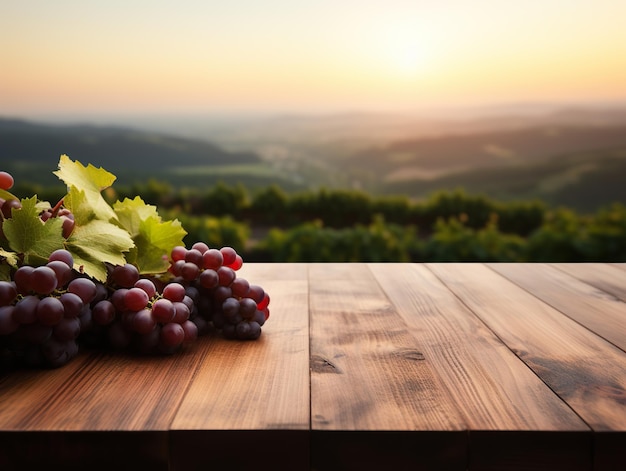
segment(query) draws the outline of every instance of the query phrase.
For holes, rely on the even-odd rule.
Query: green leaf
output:
[[[100,281],[105,281],[107,276],[106,263],[110,263],[114,265],[122,265],[126,262],[125,253],[135,246],[129,233],[111,221],[97,218],[98,214],[91,210],[89,197],[84,192],[72,187],[68,196],[72,204],[72,210],[75,220],[74,230],[66,242],[66,248],[73,255],[76,269]],[[115,220],[115,214],[111,208],[113,215]]]
[[[18,268],[18,254],[14,252],[10,252],[0,248],[0,280],[5,281],[11,281],[11,268]]]
[[[37,206],[37,196],[20,200],[23,208],[12,211],[12,217],[4,221],[2,228],[11,249],[16,252],[24,255],[24,263],[36,266],[46,263],[48,257],[53,251],[64,247],[64,240],[62,234],[62,220],[53,217],[44,223],[40,218]]]
[[[127,261],[136,265],[141,273],[145,274],[152,273],[161,273],[167,270],[169,263],[167,258],[173,247],[183,244],[183,239],[187,233],[178,220],[164,221],[158,214],[156,207],[145,203],[139,196],[132,200],[127,198],[122,202],[116,202],[113,207],[118,217],[119,223],[129,232],[136,246],[128,254]]]
[[[105,220],[115,219],[115,214],[112,208],[101,195],[101,191],[111,186],[117,177],[102,168],[97,168],[90,164],[86,167],[82,165],[79,161],[73,161],[66,155],[61,155],[59,163],[59,171],[52,172],[68,185],[69,192],[71,193],[73,187],[84,193],[88,204],[86,206],[95,218]],[[71,198],[66,197],[63,204],[76,215],[76,211],[75,204]]]

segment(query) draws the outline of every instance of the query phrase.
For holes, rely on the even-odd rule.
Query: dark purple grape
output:
[[[20,325],[14,318],[13,314],[16,307],[7,305],[8,306],[0,306],[0,335],[10,335],[18,329]]]
[[[92,319],[95,324],[102,326],[108,325],[112,323],[115,319],[116,315],[116,309],[114,305],[111,301],[104,299],[95,304],[92,309]]]
[[[18,294],[17,289],[14,282],[0,281],[0,306],[7,306],[13,304]]]
[[[140,288],[133,287],[129,289],[125,294],[124,299],[124,303],[127,309],[134,311],[139,311],[143,309],[148,305],[149,299],[148,295],[145,291]]]
[[[53,251],[48,258],[48,261],[62,261],[71,268],[73,268],[74,262],[73,257],[70,252],[64,249],[58,249]]]
[[[119,286],[125,288],[129,288],[133,287],[135,283],[139,280],[139,273],[138,268],[131,264],[127,263],[122,266],[115,266],[111,273],[111,278],[114,283]]]
[[[145,291],[149,299],[152,299],[156,294],[156,287],[154,283],[150,280],[146,278],[141,278],[135,283],[134,287],[139,288]]]
[[[163,297],[173,302],[182,302],[186,294],[185,287],[179,283],[168,283],[164,288],[162,292]]]
[[[17,302],[14,309],[13,316],[14,320],[20,324],[32,324],[36,322],[37,318],[37,307],[40,301],[39,297],[32,295],[27,295]]]
[[[81,298],[77,295],[73,293],[67,292],[61,295],[59,299],[63,305],[65,309],[65,317],[70,318],[74,318],[79,316],[85,304]]]
[[[77,295],[82,299],[85,304],[89,304],[95,297],[97,293],[97,289],[94,282],[87,278],[76,278],[68,284],[68,291]]]
[[[60,289],[65,286],[71,281],[73,276],[73,272],[71,268],[64,262],[59,260],[55,260],[48,262],[46,266],[52,269],[55,273],[57,280],[57,284],[56,288]]]
[[[174,305],[170,300],[163,298],[156,300],[152,305],[152,316],[156,322],[165,323],[171,322],[174,318],[176,314],[176,309]]]
[[[53,326],[57,324],[64,318],[65,308],[61,301],[57,298],[50,296],[42,298],[36,308],[37,319],[44,325]]]
[[[134,331],[142,335],[148,334],[150,332],[156,327],[156,322],[152,315],[152,311],[146,308],[136,312],[133,318],[132,323],[132,327]]]

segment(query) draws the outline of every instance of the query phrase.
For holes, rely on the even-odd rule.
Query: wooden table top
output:
[[[259,340],[243,342],[208,335],[175,356],[147,357],[85,351],[66,366],[52,371],[21,370],[0,376],[0,470],[17,470],[65,465],[65,469],[203,470],[208,469],[401,469],[452,470],[626,470],[626,264],[482,264],[478,263],[404,264],[247,264],[238,274],[266,289],[271,295],[271,315]]]

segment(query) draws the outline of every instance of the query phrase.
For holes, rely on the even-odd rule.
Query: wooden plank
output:
[[[521,288],[483,264],[428,264],[428,266],[477,316],[554,391],[596,432],[596,441],[603,440],[603,434],[619,432],[619,449],[626,450],[626,408],[626,356],[624,352]],[[603,455],[616,451],[615,442],[607,448],[594,446],[594,466],[605,460],[614,460],[614,456]],[[536,270],[541,270],[541,265],[533,265]],[[621,458],[626,459],[622,451]]]
[[[450,396],[440,382],[429,359],[423,357],[422,348],[408,332],[407,326],[388,299],[365,264],[312,264],[310,268],[311,416],[313,433],[311,453],[313,469],[339,469],[341,462],[348,469],[360,469],[364,462],[368,469],[381,469],[388,465],[405,466],[411,462],[414,469],[465,469],[467,448],[465,429],[466,425]],[[387,462],[390,454],[386,447],[391,442],[395,443],[392,463]],[[408,432],[402,438],[388,432]]]
[[[626,304],[613,296],[578,279],[548,264],[531,264],[497,263],[489,266],[542,300],[620,348],[626,352]],[[570,272],[587,273],[591,278],[592,268],[586,264],[568,264],[567,270]],[[623,278],[626,283],[626,272]]]
[[[173,470],[228,468],[244,468],[254,463],[263,469],[309,469],[309,429],[310,421],[308,321],[308,283],[306,279],[306,265],[302,265],[285,280],[284,274],[295,268],[276,264],[269,272],[265,266],[249,264],[240,275],[253,283],[261,285],[271,296],[271,315],[257,341],[235,341],[220,339],[212,343],[191,384],[171,425],[171,464]],[[288,449],[287,454],[275,453],[276,439]]]
[[[606,292],[611,294],[621,300],[626,302],[626,271],[615,264],[599,263],[553,263],[550,265],[581,280],[586,283]]]
[[[407,325],[454,399],[470,430],[471,464],[482,469],[506,469],[512,461],[528,469],[563,470],[590,469],[592,447],[589,427],[522,362],[447,288],[422,264],[370,264],[372,271]],[[547,431],[578,431],[586,433],[544,433]],[[496,441],[498,453],[494,453],[493,445]],[[487,432],[507,431],[503,433],[484,433]]]
[[[597,431],[626,431],[626,409],[624,402],[626,395],[626,354],[620,350],[486,266],[481,264],[453,264],[428,264],[429,268],[471,309],[518,356],[536,372],[546,384],[570,405],[587,424]],[[537,271],[541,270],[541,265],[533,265]]]

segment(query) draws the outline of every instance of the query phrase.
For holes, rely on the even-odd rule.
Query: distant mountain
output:
[[[4,167],[19,164],[19,168],[30,165],[55,169],[60,155],[65,154],[85,164],[90,163],[96,166],[101,166],[114,173],[121,170],[150,174],[155,174],[168,169],[194,166],[245,164],[259,163],[259,158],[254,152],[229,152],[214,144],[201,140],[181,138],[162,133],[139,131],[131,128],[82,125],[54,125],[0,118],[0,161]]]

